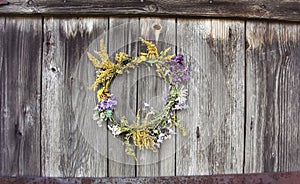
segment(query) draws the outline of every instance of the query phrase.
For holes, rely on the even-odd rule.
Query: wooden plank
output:
[[[290,172],[284,173],[280,172],[268,173],[241,174],[219,175],[192,176],[183,176],[151,177],[103,177],[99,178],[91,177],[0,177],[0,183],[63,183],[75,184],[80,183],[141,183],[183,183],[220,184],[244,183],[259,184],[265,183],[290,184],[298,184],[300,179],[300,171],[296,172]]]
[[[2,68],[2,64],[4,59],[3,54],[4,56],[4,48],[3,50],[4,44],[4,40],[5,36],[4,38],[5,28],[5,17],[0,17],[0,42],[1,40],[0,44],[1,42],[0,56],[3,56],[1,57],[0,58],[0,74],[1,76]]]
[[[274,0],[263,0],[259,1],[255,0],[244,1],[228,0],[170,0],[155,0],[151,1],[137,0],[123,0],[122,2],[118,1],[104,0],[94,0],[86,1],[70,0],[66,1],[56,0],[25,0],[10,0],[8,5],[4,5],[0,6],[0,14],[10,15],[19,14],[48,15],[123,15],[156,16],[179,16],[202,17],[214,17],[247,18],[269,19],[278,20],[300,21],[300,4],[298,0],[286,0],[282,1]]]
[[[137,45],[139,30],[139,18],[115,18],[110,18],[109,25],[109,55],[113,57],[116,53],[123,52],[127,53],[132,56],[137,56]],[[137,70],[133,70],[130,74],[126,74],[118,75],[112,83],[111,88],[111,93],[115,95],[117,99],[118,104],[115,115],[119,121],[125,115],[129,122],[133,122],[135,120],[136,108],[136,102],[137,84],[135,80],[137,77]],[[135,176],[135,161],[133,157],[129,156],[125,153],[125,146],[122,141],[116,138],[109,132],[108,137],[108,144],[109,172],[109,176]]]
[[[93,110],[96,104],[95,92],[88,89],[95,79],[95,69],[91,62],[87,59],[86,52],[89,51],[99,50],[99,42],[100,38],[104,38],[107,44],[107,38],[106,33],[108,25],[108,18],[102,18],[62,19],[56,18],[47,18],[44,22],[44,46],[42,76],[43,87],[42,104],[42,176],[107,176],[107,131],[105,127],[99,128],[93,118]]]
[[[202,20],[178,19],[177,32],[177,42],[178,52],[184,54],[187,61],[191,62],[191,79],[188,84],[189,93],[188,102],[189,108],[187,111],[178,113],[178,117],[186,128],[187,134],[187,138],[177,134],[176,145],[176,175],[188,175],[236,173],[243,173],[244,117],[244,74],[245,68],[244,59],[244,22],[240,21],[213,20],[207,19]]]
[[[41,71],[42,35],[42,18],[21,18],[15,17],[13,18],[0,18],[0,92],[1,96],[0,101],[0,166],[0,175],[18,176],[19,175],[31,175],[40,176],[40,119]]]
[[[174,136],[173,138],[164,142],[158,152],[154,152],[147,150],[137,151],[138,161],[137,172],[137,176],[161,176],[174,175],[175,161],[175,141]],[[167,96],[168,88],[168,84],[163,81],[156,73],[154,69],[150,70],[145,67],[141,67],[138,71],[138,108],[140,108],[143,115],[145,115],[142,109],[145,103],[149,104],[153,107],[158,110],[162,108],[165,103],[163,99]],[[157,44],[158,51],[171,47],[171,52],[175,53],[175,44],[176,38],[175,19],[142,18],[140,20],[140,27],[141,35],[144,39],[149,40]],[[146,47],[142,44],[140,48],[141,52],[146,52]]]
[[[256,22],[247,22],[247,38],[248,48],[246,52],[247,56],[247,117],[245,167],[245,172],[295,171],[300,169],[300,118],[299,114],[300,110],[300,36],[300,24],[284,24],[278,23]]]

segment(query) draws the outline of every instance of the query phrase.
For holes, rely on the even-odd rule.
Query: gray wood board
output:
[[[266,172],[289,171],[296,171],[300,169],[300,118],[299,114],[300,110],[300,36],[300,26],[295,24],[268,23],[266,22],[252,22],[247,22],[247,41],[248,45],[246,53],[247,55],[247,106],[246,137],[245,172]]]
[[[212,20],[208,19],[202,20],[178,19],[177,26],[177,41],[178,53],[183,53],[187,62],[190,62],[191,69],[191,79],[188,84],[189,92],[189,99],[188,104],[190,108],[184,112],[178,113],[178,117],[186,128],[188,137],[177,135],[176,150],[176,175],[195,175],[225,173],[241,173],[243,169],[244,129],[244,90],[245,86],[244,79],[245,66],[244,31],[244,22],[240,21],[236,21]]]
[[[109,25],[109,54],[113,60],[116,53],[123,52],[127,53],[131,56],[135,56],[137,55],[139,31],[139,18],[110,18]],[[115,112],[115,116],[119,121],[124,115],[128,121],[132,123],[135,119],[136,109],[136,103],[137,83],[135,80],[137,77],[137,70],[131,70],[129,74],[125,73],[116,77],[112,83],[111,86],[110,92],[116,96],[118,103],[117,108]],[[109,131],[108,136],[108,147],[109,169],[109,176],[135,176],[136,172],[135,164],[135,159],[125,153],[125,146],[120,139],[115,137]]]
[[[102,36],[107,44],[107,38],[106,33],[108,25],[108,18],[74,18],[68,19],[50,18],[46,18],[44,22],[44,44],[42,78],[43,88],[42,103],[42,176],[107,176],[107,128],[98,128],[96,122],[92,119],[93,115],[93,110],[96,105],[96,99],[94,91],[88,89],[95,79],[95,69],[91,62],[87,60],[86,51],[92,52],[99,49],[99,41]]]
[[[0,18],[0,92],[1,96],[0,101],[0,163],[0,175],[18,176],[19,175],[29,175],[40,176],[40,120],[41,74],[42,32],[42,19],[38,18],[27,18],[11,17],[9,18]]]
[[[121,1],[101,0],[91,0],[87,1],[71,0],[66,1],[56,0],[9,0],[9,4],[0,6],[0,14],[13,15],[17,14],[46,15],[122,15],[155,16],[178,16],[201,17],[214,17],[247,18],[269,19],[278,20],[300,21],[300,4],[298,0],[287,0],[283,1],[273,0],[251,0],[247,1],[225,0],[154,0],[150,1],[142,0],[125,0]]]
[[[137,176],[159,176],[174,175],[175,161],[175,140],[173,136],[170,140],[166,140],[161,146],[158,150],[158,152],[153,152],[149,150],[138,150],[137,155],[138,157]],[[155,109],[157,110],[161,109],[165,105],[165,101],[163,99],[167,96],[168,88],[168,84],[161,79],[156,73],[154,67],[150,70],[146,67],[141,67],[138,71],[138,107],[136,107],[142,111],[141,116],[144,117],[146,113],[143,111],[144,103],[147,103]],[[175,19],[144,18],[141,18],[140,23],[140,27],[141,35],[144,39],[149,40],[156,44],[159,52],[171,46],[170,54],[175,53],[176,31],[176,24]],[[147,48],[143,43],[140,47],[140,52],[147,52]]]

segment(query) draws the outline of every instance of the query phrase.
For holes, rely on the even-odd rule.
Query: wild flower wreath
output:
[[[100,41],[100,51],[94,51],[100,57],[101,61],[88,52],[87,55],[96,69],[96,79],[90,89],[97,90],[98,103],[95,109],[94,119],[100,127],[104,121],[107,123],[108,128],[114,136],[122,137],[125,145],[126,145],[125,152],[130,155],[136,158],[134,149],[134,145],[141,149],[149,149],[153,151],[157,151],[163,141],[171,137],[171,134],[176,134],[172,127],[178,127],[184,136],[186,135],[185,129],[179,122],[176,117],[176,112],[187,108],[186,102],[187,100],[188,90],[184,87],[184,83],[189,80],[189,76],[190,68],[185,64],[183,55],[167,55],[170,48],[163,51],[158,54],[157,47],[152,43],[141,38],[141,40],[147,47],[148,53],[140,53],[140,56],[135,57],[131,57],[122,52],[115,55],[115,63],[111,61],[105,49],[103,40]],[[140,109],[137,113],[135,122],[129,124],[125,116],[119,121],[113,116],[114,111],[117,105],[117,101],[114,95],[109,92],[109,87],[114,77],[125,72],[129,72],[129,69],[137,68],[141,64],[145,64],[151,67],[155,66],[157,74],[165,81],[168,81],[170,85],[168,95],[165,99],[165,106],[159,111],[155,110],[145,103],[145,107],[148,111],[144,118],[140,119]]]

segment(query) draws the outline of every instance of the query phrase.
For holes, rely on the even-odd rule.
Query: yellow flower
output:
[[[100,43],[100,51],[95,51],[96,54],[100,57],[101,61],[100,61],[96,58],[90,53],[88,52],[87,54],[89,59],[93,64],[96,68],[99,68],[98,72],[100,73],[98,75],[97,73],[96,79],[91,88],[95,90],[98,86],[100,84],[104,83],[109,84],[109,81],[114,77],[116,70],[115,72],[116,65],[112,62],[109,59],[109,57],[105,49],[103,40],[101,40]],[[106,85],[106,88],[108,88],[108,85]],[[99,93],[98,95],[98,100],[99,98]]]
[[[94,67],[99,68],[101,68],[101,62],[92,55],[91,53],[87,52],[87,55],[90,61],[93,63]]]
[[[126,53],[122,52],[118,53],[120,54],[116,54],[115,59],[117,62],[118,63],[122,64],[122,61],[125,59],[129,58],[129,57]]]
[[[141,53],[142,56],[148,55],[146,56],[150,58],[157,57],[158,57],[158,51],[156,45],[151,42],[147,41],[142,38],[140,38],[143,43],[147,46],[148,53],[147,54],[145,53]]]
[[[98,102],[100,102],[107,98],[108,95],[109,97],[109,93],[106,93],[106,89],[104,88],[102,88],[97,91],[97,96]]]
[[[88,52],[87,54],[89,59],[97,69],[98,68],[105,70],[106,69],[112,69],[114,67],[114,63],[109,60],[109,57],[104,46],[104,42],[102,39],[100,42],[100,51],[94,51],[99,57],[102,60],[100,61],[96,58],[90,53]]]
[[[109,70],[102,71],[101,74],[98,74],[95,81],[91,87],[90,88],[94,90],[96,90],[96,88],[97,88],[99,84],[103,83],[112,79],[114,75],[113,69],[107,69]]]
[[[154,140],[155,137],[150,135],[150,134],[149,130],[143,129],[137,129],[139,130],[134,130],[132,134],[133,138],[134,144],[141,149],[147,148],[145,149],[151,149],[153,151],[157,151]]]
[[[104,44],[104,40],[100,40],[100,51],[99,52],[95,51],[96,54],[101,58],[102,62],[104,62],[109,61],[110,63],[109,57],[106,51]]]

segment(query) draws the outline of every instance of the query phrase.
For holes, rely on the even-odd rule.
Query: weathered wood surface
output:
[[[127,53],[132,56],[136,56],[138,47],[139,25],[139,18],[127,18],[123,19],[117,18],[109,18],[109,41],[108,46],[109,54],[113,60],[115,55],[115,54],[121,52],[121,51]],[[137,81],[135,80],[137,77],[137,69],[128,74],[118,75],[112,83],[111,88],[111,93],[115,95],[117,99],[118,105],[115,114],[119,121],[125,115],[129,122],[135,121],[136,108],[137,98],[136,100],[137,88]],[[116,138],[109,132],[108,137],[109,176],[136,176],[136,163],[134,158],[129,156],[125,152],[125,146],[121,140]]]
[[[279,20],[300,21],[300,2],[297,0],[284,0],[280,1],[276,0],[251,0],[247,1],[225,0],[157,0],[150,1],[146,0],[125,0],[121,1],[103,0],[91,0],[87,1],[69,0],[9,0],[9,4],[0,6],[0,14],[10,15],[21,14],[46,15],[128,15],[167,16],[212,17],[249,18],[270,19]]]
[[[188,137],[177,136],[176,161],[176,175],[193,175],[206,174],[229,173],[241,173],[243,169],[244,129],[244,90],[245,86],[244,79],[245,63],[244,34],[244,22],[240,21],[208,20],[197,20],[179,19],[177,27],[177,42],[178,52],[184,54],[191,67],[191,79],[188,84],[189,92],[189,109],[185,112],[180,112],[178,116],[186,128],[188,133]]]
[[[246,124],[246,153],[245,172],[260,172],[293,171],[300,170],[300,74],[300,25],[259,22],[247,22],[247,43],[248,43],[246,55],[247,61],[247,106],[246,111],[247,115]]]
[[[25,175],[31,175],[40,176],[40,111],[41,81],[41,68],[42,36],[42,23],[41,19],[33,18],[0,18],[0,96],[0,161],[0,175],[8,175],[12,176]]]
[[[169,168],[175,168],[175,140],[173,136],[171,140],[166,140],[157,153],[147,150],[138,150],[137,155],[138,157],[137,176],[167,176],[174,175],[174,169]],[[141,67],[138,71],[138,76],[137,80],[138,84],[138,107],[141,111],[142,117],[147,113],[142,111],[144,103],[148,103],[152,107],[157,110],[161,109],[164,105],[165,101],[163,99],[167,96],[168,86],[156,73],[154,69],[150,70],[146,67]],[[176,34],[176,30],[175,26],[176,24],[175,19],[144,18],[141,18],[140,23],[140,33],[143,38],[157,44],[158,51],[160,51],[169,47],[171,48],[170,54],[175,52]],[[140,51],[145,53],[146,49],[145,45],[140,45]]]
[[[94,92],[88,89],[88,85],[92,84],[95,77],[93,67],[86,57],[86,52],[89,47],[93,48],[90,52],[99,48],[99,37],[103,32],[107,31],[108,23],[108,18],[61,19],[55,18],[47,18],[44,22],[44,33],[42,79],[42,138],[41,142],[42,150],[42,176],[107,176],[107,133],[106,128],[98,128],[92,117],[94,108],[96,104],[96,100]],[[104,36],[106,43],[108,38]]]
[[[234,183],[239,184],[260,184],[264,183],[289,184],[298,184],[300,179],[300,172],[276,173],[265,173],[243,174],[214,175],[194,176],[183,176],[149,177],[110,177],[106,178],[85,177],[26,177],[0,177],[0,183],[56,183],[61,183],[76,184],[80,183],[84,184],[97,183],[160,183],[169,184],[192,183],[196,183],[207,184],[205,183],[214,184],[230,184]]]
[[[300,169],[300,139],[299,115],[300,109],[300,58],[300,25],[296,24],[213,19],[137,18],[104,17],[100,18],[24,18],[10,17],[0,19],[0,139],[0,175],[85,176],[139,176],[182,175],[278,171],[294,171]],[[95,93],[88,89],[95,79],[94,68],[87,58],[85,52],[99,49],[99,40],[103,38],[111,56],[119,51],[125,51],[134,55],[146,49],[138,41],[139,36],[158,42],[159,49],[169,46],[177,53],[183,53],[191,65],[192,71],[189,86],[189,110],[178,115],[189,134],[185,138],[179,133],[171,140],[167,140],[158,153],[145,152],[137,150],[138,163],[125,154],[123,145],[109,133],[105,127],[99,128],[92,119],[93,109],[96,103]],[[111,91],[117,96],[119,104],[116,114],[119,119],[123,114],[133,121],[138,108],[142,108],[144,101],[160,108],[166,89],[154,72],[141,69],[126,75],[119,76],[113,83]]]

